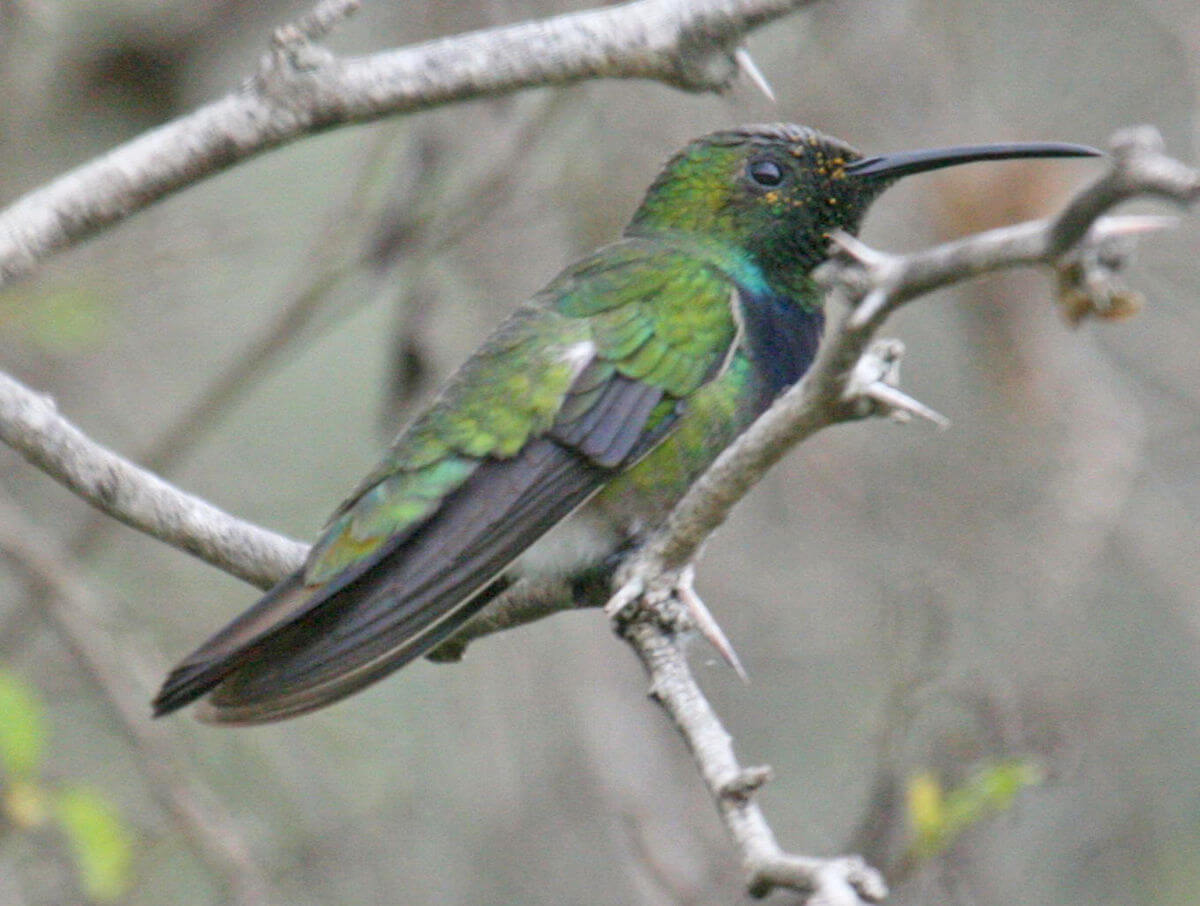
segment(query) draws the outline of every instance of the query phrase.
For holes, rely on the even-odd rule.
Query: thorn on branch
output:
[[[694,566],[689,565],[682,570],[674,591],[677,596],[685,606],[697,630],[721,656],[726,663],[730,666],[744,683],[750,682],[748,676],[735,650],[722,629],[694,588]]]
[[[634,557],[626,565],[626,576],[615,583],[617,589],[605,605],[605,613],[614,623],[616,632],[623,636],[628,625],[640,615],[648,615],[671,633],[680,635],[695,630],[712,646],[743,682],[749,682],[748,675],[728,638],[694,588],[695,565],[688,564],[677,570],[667,570],[652,559]]]
[[[644,580],[635,575],[628,578],[621,583],[604,607],[604,613],[610,619],[614,620],[623,619],[627,616],[625,612],[643,593],[646,589]]]
[[[843,398],[854,406],[856,416],[886,415],[903,422],[913,417],[923,418],[944,429],[951,424],[946,417],[899,389],[899,365],[905,349],[901,341],[893,339],[875,341],[856,363],[847,383]]]
[[[910,396],[895,386],[882,382],[875,382],[864,389],[863,398],[871,402],[876,412],[887,415],[897,422],[907,422],[913,417],[923,418],[943,430],[949,427],[951,423],[947,417]]]
[[[839,231],[831,236],[831,243],[840,249],[849,261],[833,259],[817,271],[816,278],[826,288],[837,285],[849,290],[857,301],[847,323],[848,330],[861,330],[876,321],[888,307],[895,286],[903,277],[903,259],[874,249],[850,234]]]
[[[776,103],[776,97],[770,84],[745,47],[738,47],[733,54],[734,62],[742,74],[746,76],[751,83],[762,92],[771,103]]]
[[[893,256],[879,251],[866,244],[850,233],[838,230],[830,238],[831,242],[842,250],[848,256],[868,271],[877,271],[887,266]]]
[[[268,69],[284,61],[295,71],[310,71],[322,68],[333,60],[333,54],[317,44],[335,28],[356,12],[361,7],[361,0],[321,0],[312,10],[294,22],[278,27],[271,36],[272,54],[264,64]]]
[[[1113,153],[1113,167],[1093,185],[1077,196],[1055,221],[1047,246],[1053,256],[1065,254],[1081,240],[1106,211],[1121,202],[1136,196],[1155,196],[1188,205],[1200,199],[1200,172],[1165,154],[1161,135],[1154,127],[1138,126],[1117,131],[1109,142]]]

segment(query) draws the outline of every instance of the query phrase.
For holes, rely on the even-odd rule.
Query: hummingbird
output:
[[[802,378],[815,356],[824,328],[823,294],[811,274],[830,255],[835,232],[856,234],[871,202],[902,177],[975,161],[1099,155],[1095,148],[1065,143],[988,144],[865,156],[844,142],[803,126],[771,123],[716,132],[689,143],[663,166],[621,237],[568,267],[507,319],[451,377],[434,401],[401,432],[376,467],[333,513],[302,566],[178,664],[152,703],[158,717],[206,696],[199,717],[220,724],[255,724],[291,717],[328,705],[375,682],[444,642],[517,577],[611,575],[623,554],[663,521],[694,480],[778,395]]]

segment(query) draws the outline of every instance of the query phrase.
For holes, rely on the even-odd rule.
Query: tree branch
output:
[[[740,72],[734,54],[746,33],[814,0],[644,0],[459,35],[363,57],[339,58],[312,44],[355,7],[353,0],[326,0],[300,22],[277,31],[271,52],[264,57],[256,75],[237,91],[144,134],[19,199],[0,214],[0,286],[33,270],[39,260],[202,178],[262,152],[317,131],[468,99],[497,96],[530,87],[567,84],[594,78],[651,78],[686,91],[720,91]]]
[[[0,373],[0,439],[22,454],[30,462],[105,513],[138,530],[189,553],[260,588],[267,588],[300,565],[308,548],[303,544],[237,519],[201,499],[184,492],[93,441],[59,414],[51,398],[36,393],[4,373]]]

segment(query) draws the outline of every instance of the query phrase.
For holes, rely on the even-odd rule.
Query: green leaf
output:
[[[906,793],[909,821],[916,836],[909,854],[918,859],[925,859],[944,851],[966,830],[983,819],[1008,810],[1022,789],[1041,783],[1044,777],[1042,769],[1031,760],[1015,759],[986,764],[959,786],[947,791],[933,772],[926,771],[914,775],[908,782]]]
[[[133,837],[115,807],[99,792],[88,787],[76,786],[63,789],[56,797],[56,816],[73,852],[83,890],[92,900],[110,903],[120,898],[129,887],[132,879]]]
[[[910,778],[906,791],[906,798],[909,820],[917,837],[918,842],[923,849],[934,846],[940,838],[945,826],[945,797],[940,781],[933,771],[923,771]]]
[[[43,712],[32,690],[25,683],[9,672],[0,669],[0,768],[10,780],[22,780],[35,776],[41,763],[45,746],[45,732]]]
[[[1025,760],[1010,760],[987,765],[978,771],[963,784],[946,796],[947,823],[951,832],[955,835],[987,815],[1003,812],[1010,808],[1017,794],[1026,787],[1040,783],[1043,778],[1043,772],[1036,764]]]

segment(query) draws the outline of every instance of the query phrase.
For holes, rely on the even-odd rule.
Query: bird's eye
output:
[[[783,182],[784,172],[781,166],[773,160],[760,158],[750,161],[747,168],[748,175],[757,185],[769,188],[778,186]]]

